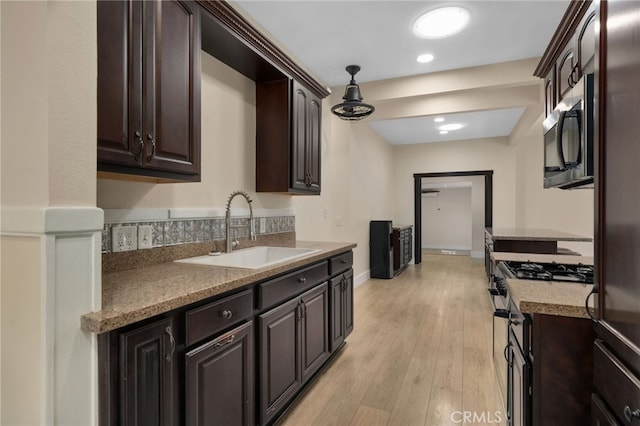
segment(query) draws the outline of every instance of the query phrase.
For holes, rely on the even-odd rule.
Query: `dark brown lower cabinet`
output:
[[[341,347],[353,328],[353,254],[349,251],[288,272],[246,288],[176,309],[160,316],[98,335],[100,403],[99,424],[103,426],[128,425],[152,426],[177,425],[197,426],[204,425],[267,425],[276,421],[306,384],[327,362],[332,354]]]
[[[330,284],[331,310],[330,340],[331,352],[335,351],[344,341],[353,329],[353,270],[348,271],[331,279]]]
[[[126,425],[174,425],[180,423],[179,412],[178,363],[176,353],[175,321],[173,317],[168,317],[120,335],[120,351],[121,414],[122,418],[119,424]]]
[[[254,367],[254,343],[253,322],[248,322],[188,352],[185,357],[186,381],[186,426],[223,425],[254,425],[254,398],[255,390]]]
[[[606,405],[597,394],[593,394],[591,400],[591,426],[618,426],[619,424],[615,418],[615,417],[609,410]]]
[[[327,284],[325,283],[305,293],[301,297],[301,303],[303,310],[301,318],[301,352],[302,380],[304,384],[324,363],[328,358],[330,354],[329,343],[329,297]]]
[[[260,346],[259,352],[260,380],[260,424],[266,424],[288,404],[304,383],[324,362],[329,357],[328,338],[328,286],[326,282],[281,305],[259,316]]]
[[[593,374],[593,354],[592,347],[595,334],[592,322],[589,319],[537,314],[533,316],[532,337],[533,370],[532,375],[532,425],[537,426],[555,425],[572,426],[581,426],[589,424]]]

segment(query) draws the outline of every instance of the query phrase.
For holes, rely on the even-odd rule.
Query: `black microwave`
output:
[[[544,188],[552,188],[570,189],[581,187],[592,187],[594,170],[594,76],[592,72],[584,75],[548,117],[543,121],[544,135]]]

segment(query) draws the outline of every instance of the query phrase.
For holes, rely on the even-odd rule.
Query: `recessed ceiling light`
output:
[[[446,120],[442,117],[436,117],[435,119],[434,117],[434,122],[442,122]]]
[[[444,131],[449,131],[458,130],[464,127],[464,125],[459,123],[453,123],[449,124],[446,124],[438,127],[439,130]]]
[[[434,39],[447,37],[457,33],[463,29],[469,23],[471,15],[469,11],[461,7],[444,7],[432,10],[422,15],[414,22],[413,29],[414,34],[422,38],[427,38]]]
[[[417,57],[417,62],[422,63],[426,63],[431,62],[434,58],[435,57],[431,54],[422,54]]]
[[[439,133],[443,135],[446,134],[448,134],[448,131],[444,130],[441,130]]]

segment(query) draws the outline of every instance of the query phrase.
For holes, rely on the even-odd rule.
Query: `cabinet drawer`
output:
[[[186,342],[187,346],[210,336],[251,316],[253,309],[253,303],[252,290],[247,290],[242,292],[211,303],[195,309],[191,310],[186,313]]]
[[[353,253],[354,252],[350,251],[334,257],[329,260],[329,271],[330,275],[333,275],[348,269],[352,267],[353,263]]]
[[[601,341],[596,341],[594,351],[594,384],[597,392],[609,406],[614,415],[620,419],[624,419],[636,410],[640,410],[640,379],[630,371],[605,347]]]
[[[262,310],[285,300],[310,288],[326,279],[328,275],[327,261],[322,262],[291,273],[265,282],[259,285],[258,289],[259,293],[259,309]]]

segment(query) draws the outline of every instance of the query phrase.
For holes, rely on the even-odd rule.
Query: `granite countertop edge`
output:
[[[100,311],[90,312],[81,316],[81,330],[92,333],[104,333],[198,302],[211,297],[223,294],[319,261],[355,248],[358,244],[342,242],[313,242],[297,241],[295,247],[320,249],[320,251],[301,258],[255,270],[168,262],[119,272],[103,274],[103,305]],[[135,292],[139,289],[147,296],[149,292],[153,293],[155,287],[152,279],[156,278],[162,274],[162,280],[166,282],[174,278],[177,283],[187,284],[158,288],[157,297],[127,297],[127,292]],[[107,298],[116,302],[105,301],[105,293]],[[190,282],[194,283],[196,287],[189,287]],[[202,281],[212,281],[210,284]]]
[[[524,228],[485,228],[486,233],[494,240],[544,241],[563,241],[586,242],[592,242],[593,238],[550,229]]]
[[[591,289],[591,285],[550,281],[539,281],[516,279],[506,279],[509,296],[522,313],[551,315],[586,319],[590,318],[585,309],[585,300]],[[589,309],[594,309],[592,296],[589,301]]]

